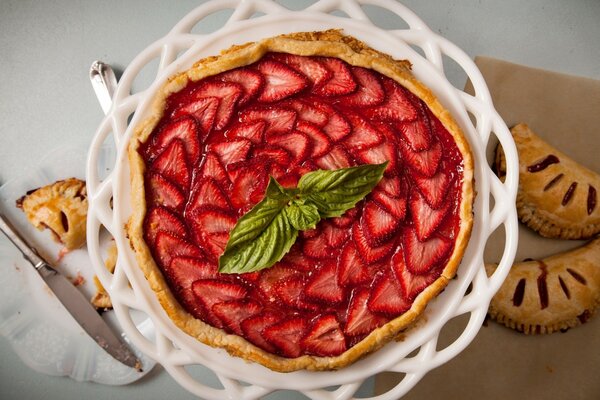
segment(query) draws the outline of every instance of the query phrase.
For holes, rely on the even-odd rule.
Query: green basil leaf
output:
[[[322,218],[341,216],[347,210],[354,207],[356,203],[365,197],[378,184],[382,177],[388,162],[380,164],[369,164],[335,170],[318,170],[305,174],[298,183],[299,196],[317,207]]]
[[[320,220],[321,219],[318,208],[313,204],[310,203],[306,204],[301,204],[298,202],[293,202],[285,209],[288,219],[293,227],[298,230],[306,230],[313,229]]]

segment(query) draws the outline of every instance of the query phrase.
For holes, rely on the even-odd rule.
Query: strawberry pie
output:
[[[465,250],[472,226],[473,168],[469,146],[458,126],[432,93],[411,74],[409,61],[397,61],[336,30],[284,35],[230,48],[219,55],[198,61],[193,67],[168,79],[152,103],[152,116],[136,129],[129,147],[134,211],[127,228],[139,265],[170,318],[184,331],[202,342],[278,371],[339,369],[380,348],[410,326],[453,277]],[[282,188],[296,188],[301,178],[312,171],[331,170],[387,162],[381,180],[362,200],[339,216],[323,218],[311,229],[299,230],[288,252],[271,267],[244,273],[220,273],[219,263],[236,223],[262,201],[273,177]],[[280,246],[276,238],[267,245]]]

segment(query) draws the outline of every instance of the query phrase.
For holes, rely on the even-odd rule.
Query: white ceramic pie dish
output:
[[[299,390],[311,398],[349,398],[366,378],[383,371],[405,372],[406,376],[396,387],[385,394],[386,398],[397,398],[406,392],[429,370],[451,359],[469,344],[483,322],[489,301],[507,274],[516,250],[517,224],[514,206],[518,177],[516,152],[508,130],[494,109],[484,82],[475,66],[463,52],[431,31],[410,11],[392,0],[375,2],[399,15],[409,24],[410,30],[385,31],[373,25],[355,1],[320,1],[304,11],[293,12],[269,1],[245,1],[209,2],[188,14],[169,34],[146,49],[132,62],[123,75],[115,96],[113,108],[98,130],[90,150],[87,173],[90,206],[88,221],[88,245],[97,273],[110,294],[118,317],[132,341],[147,354],[158,361],[187,389],[200,396],[208,398],[256,398],[277,389]],[[423,323],[410,330],[403,341],[388,344],[385,348],[339,371],[319,372],[299,371],[282,374],[228,355],[225,351],[203,345],[177,328],[162,309],[137,265],[123,228],[131,213],[127,143],[135,126],[146,118],[152,98],[168,77],[191,66],[197,59],[216,54],[230,46],[285,33],[330,29],[339,28],[376,49],[399,59],[409,59],[413,65],[413,74],[432,90],[462,128],[471,146],[475,162],[476,192],[474,229],[456,279],[426,309]],[[505,252],[496,274],[488,279],[483,268],[483,251],[489,235],[502,223],[506,232]],[[507,153],[508,175],[504,184],[495,178],[488,166],[485,155],[486,145],[492,134],[498,137]],[[472,97],[453,87],[443,74],[442,53],[453,58],[465,71],[475,86],[476,96]],[[98,242],[100,225],[104,225],[114,236],[119,250],[119,258],[115,274],[111,275],[104,269]],[[470,312],[469,322],[460,336],[448,347],[436,351],[438,333],[451,318]],[[196,23],[209,14],[227,8],[236,8],[228,22],[220,29],[208,35],[189,34]],[[97,170],[98,148],[112,134],[118,153],[116,164],[108,177],[101,182]],[[157,77],[146,91],[130,95],[132,84],[144,66],[156,58],[160,59]],[[145,312],[156,328],[155,340],[148,340],[138,333],[129,315],[133,309]],[[195,365],[202,365],[214,371],[224,388],[214,388],[188,373]],[[332,16],[330,12],[339,8],[352,18]],[[424,50],[425,58],[409,46],[417,45]],[[490,195],[495,199],[494,209],[490,211]],[[266,15],[249,19],[258,10]],[[469,119],[469,113],[475,117],[475,125]],[[416,356],[406,357],[418,349]],[[339,386],[333,391],[324,388]]]

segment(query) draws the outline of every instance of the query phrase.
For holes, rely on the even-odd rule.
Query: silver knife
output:
[[[0,212],[0,229],[34,267],[58,299],[88,335],[99,344],[101,348],[121,363],[141,371],[141,363],[120,337],[115,334],[98,313],[88,300],[69,280],[54,269],[40,256],[34,248],[29,245],[9,223],[5,217]]]

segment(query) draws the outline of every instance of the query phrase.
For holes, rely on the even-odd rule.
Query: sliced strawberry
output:
[[[416,110],[417,108],[419,118],[413,121],[407,121],[397,124],[404,137],[412,149],[416,151],[421,151],[429,149],[431,147],[433,139],[431,133],[431,128],[428,113],[424,110],[425,105],[419,100],[416,105]]]
[[[263,270],[259,281],[258,286],[267,300],[272,302],[279,300],[276,296],[275,289],[282,281],[299,274],[299,272],[293,268],[280,263],[266,270]]]
[[[417,275],[412,273],[406,268],[405,255],[403,252],[397,252],[392,259],[392,265],[393,271],[403,290],[409,300],[412,300],[428,286],[434,281],[436,280],[438,275],[434,274]]]
[[[219,130],[224,128],[229,123],[235,107],[243,91],[242,86],[236,83],[221,82],[215,81],[208,81],[198,88],[194,95],[196,99],[211,97],[219,99],[219,105],[214,120],[214,130]]]
[[[404,195],[404,186],[401,178],[397,176],[391,177],[383,177],[378,184],[374,190],[381,190],[391,197],[400,197]]]
[[[202,254],[198,247],[189,243],[185,240],[167,232],[162,231],[157,233],[155,243],[155,249],[158,260],[162,266],[167,267],[169,266],[173,258],[180,256],[201,257]]]
[[[306,283],[305,277],[301,275],[294,275],[292,276],[281,280],[275,287],[275,292],[282,303],[287,306],[300,310],[306,310],[315,311],[319,307],[304,300],[304,291]]]
[[[387,175],[393,175],[397,169],[398,159],[398,153],[394,144],[389,141],[383,141],[380,145],[358,152],[358,158],[365,163],[372,164],[379,164],[387,161],[389,162],[384,173]]]
[[[417,236],[420,241],[423,241],[427,239],[433,234],[443,221],[449,209],[450,203],[445,203],[440,209],[433,209],[418,191],[414,191],[411,193],[409,205]]]
[[[330,138],[333,143],[341,140],[351,133],[351,127],[349,123],[342,115],[329,105],[315,101],[313,105],[328,116],[328,121],[322,128],[323,132]]]
[[[195,165],[199,159],[200,153],[200,144],[198,128],[193,118],[188,117],[184,117],[168,124],[157,133],[151,147],[148,150],[149,159],[153,160],[168,147],[174,139],[180,139],[184,145],[187,160],[190,165]]]
[[[285,188],[293,188],[297,187],[298,182],[300,178],[300,175],[293,173],[279,173],[279,171],[272,171],[271,175],[276,178],[279,184]]]
[[[357,87],[357,85],[351,72],[346,64],[337,58],[323,57],[316,58],[325,68],[331,72],[331,78],[329,79],[321,85],[313,88],[313,93],[323,96],[336,96],[349,94],[355,91]]]
[[[147,184],[147,189],[149,193],[149,197],[152,201],[152,206],[162,206],[180,211],[183,207],[185,202],[185,197],[179,188],[159,174],[155,173],[149,173]]]
[[[294,317],[267,327],[263,331],[263,335],[266,340],[277,348],[282,356],[290,358],[294,358],[300,356],[302,353],[302,349],[300,345],[300,341],[304,335],[306,328],[306,323],[304,318],[300,317]]]
[[[315,236],[304,241],[303,250],[306,255],[313,258],[328,258],[333,257],[337,249],[347,240],[348,234],[347,230],[338,228],[333,225],[331,221],[322,221],[317,227],[319,233]]]
[[[301,247],[298,245],[294,245],[281,261],[280,264],[284,264],[298,271],[308,272],[312,271],[314,262],[307,257],[301,250]],[[309,231],[317,231],[315,228]],[[305,232],[310,232],[308,231],[302,231]]]
[[[253,122],[244,123],[240,123],[234,126],[226,132],[225,136],[230,139],[241,138],[247,139],[256,144],[261,143],[263,140],[264,131],[265,131],[267,123],[262,120],[251,121]]]
[[[301,341],[301,345],[307,353],[323,357],[336,356],[344,352],[347,348],[344,335],[334,314],[328,314],[321,316],[314,320],[312,326]]]
[[[311,154],[310,140],[307,135],[298,131],[294,131],[289,133],[273,135],[267,137],[267,141],[269,144],[279,146],[285,149],[289,152],[296,163],[299,163]]]
[[[290,153],[282,147],[278,146],[266,145],[255,147],[252,152],[252,160],[259,158],[263,160],[263,162],[271,162],[287,168],[291,161]],[[278,173],[272,173],[273,176],[277,177]]]
[[[418,188],[432,208],[439,208],[443,202],[449,187],[451,178],[443,171],[441,171],[429,178],[415,176],[414,180]]]
[[[359,254],[365,263],[370,264],[388,257],[391,253],[395,246],[395,242],[392,239],[380,246],[372,246],[367,239],[362,227],[362,223],[354,223],[352,231],[354,241]]]
[[[394,81],[388,78],[383,78],[383,84],[385,92],[385,99],[383,103],[378,106],[365,110],[366,114],[367,115],[373,118],[383,120],[406,121],[414,121],[417,117],[417,112],[410,99],[410,95],[406,89],[402,87]]]
[[[189,257],[185,256],[179,256],[173,258],[169,266],[164,268],[168,277],[174,281],[177,290],[186,290],[191,289],[193,282],[202,279],[206,279],[214,277],[217,273],[217,268],[216,264],[208,262],[200,258]]]
[[[270,353],[276,353],[276,348],[264,339],[263,334],[264,329],[281,321],[282,317],[272,312],[268,312],[268,311],[246,319],[240,323],[240,327],[243,333],[243,335],[249,342]]]
[[[180,220],[178,216],[167,209],[163,207],[155,207],[150,210],[145,220],[145,238],[148,243],[154,243],[156,236],[159,232],[167,232],[184,239],[187,235],[187,230],[184,223]]]
[[[285,64],[304,76],[309,81],[312,86],[318,86],[332,77],[332,73],[320,63],[309,57],[298,56],[286,53],[273,53],[270,58]]]
[[[343,143],[350,151],[367,149],[378,145],[382,143],[383,138],[379,132],[368,122],[363,118],[356,114],[351,113],[347,113],[346,116],[352,127],[350,135],[345,138]]]
[[[197,302],[202,306],[201,313],[204,320],[217,328],[224,327],[221,321],[212,311],[214,305],[235,300],[240,300],[246,297],[247,293],[247,289],[240,284],[232,282],[215,279],[204,279],[195,281],[192,285],[192,291]]]
[[[267,136],[278,133],[286,133],[291,131],[296,122],[297,115],[295,111],[293,110],[276,106],[271,106],[269,107],[245,109],[240,115],[240,122],[244,123],[249,122],[264,121],[266,126],[264,135]]]
[[[331,220],[325,220],[320,225],[321,231],[321,235],[324,236],[328,244],[332,249],[339,248],[342,244],[346,242],[349,235],[348,229],[341,229],[337,227],[333,224]]]
[[[370,294],[370,290],[366,288],[358,288],[353,291],[349,305],[346,314],[346,322],[344,332],[349,336],[359,336],[366,335],[385,324],[388,320],[384,317],[373,313],[369,310],[367,304]]]
[[[370,297],[367,304],[369,309],[373,312],[383,313],[383,314],[396,316],[407,311],[411,306],[411,302],[408,298],[395,278],[391,273],[386,273],[379,276],[375,279]]]
[[[191,223],[193,235],[195,240],[213,259],[217,259],[224,251],[230,232],[235,225],[236,220],[233,216],[226,212],[218,209],[208,208],[201,208],[188,216],[187,220]]]
[[[219,98],[215,97],[204,97],[183,106],[177,109],[173,112],[173,118],[178,118],[184,116],[191,116],[196,120],[202,129],[203,135],[207,135],[212,130],[219,106]]]
[[[326,263],[313,273],[306,285],[305,290],[305,294],[308,299],[319,302],[323,302],[327,304],[335,304],[342,301],[344,293],[342,288],[338,282],[338,277],[336,273],[336,266],[335,262]]]
[[[310,146],[311,150],[310,157],[313,158],[317,158],[322,156],[326,154],[330,149],[331,143],[328,136],[318,127],[312,123],[301,120],[297,124],[296,129],[300,132],[306,135],[310,140]]]
[[[400,222],[403,221],[406,215],[407,202],[406,198],[402,197],[392,197],[386,192],[377,190],[372,192],[371,196],[371,200],[392,215]]]
[[[390,239],[400,226],[400,220],[374,202],[369,202],[365,205],[361,219],[362,229],[366,236],[366,238],[370,245],[374,246],[378,246]]]
[[[268,185],[268,175],[265,171],[264,166],[261,168],[257,166],[253,168],[251,167],[240,170],[241,171],[236,177],[232,186],[230,199],[234,207],[243,210],[248,210],[260,201],[264,197],[267,185]]]
[[[328,116],[323,109],[320,109],[304,101],[295,99],[284,102],[284,106],[294,110],[297,112],[299,122],[301,121],[308,122],[315,125],[319,127],[323,127],[328,121]]]
[[[249,299],[243,299],[241,300],[234,300],[216,304],[212,307],[212,311],[222,322],[225,329],[238,335],[243,335],[243,332],[240,325],[242,321],[258,314],[262,311],[262,306],[256,301]]]
[[[339,228],[346,228],[350,226],[355,221],[357,216],[358,216],[358,212],[356,208],[351,208],[345,212],[342,216],[338,217],[331,218],[330,220],[333,225]]]
[[[315,160],[316,165],[323,169],[328,170],[332,170],[349,167],[353,165],[353,161],[348,153],[342,145],[336,145],[331,148],[330,152],[323,156]]]
[[[209,150],[215,153],[219,158],[223,166],[226,166],[230,164],[246,160],[250,151],[252,143],[246,139],[240,138],[235,140],[216,142],[218,143],[213,143],[209,146]]]
[[[452,242],[446,238],[441,236],[434,236],[425,241],[419,241],[415,229],[407,229],[403,236],[403,246],[405,253],[405,259],[409,271],[415,274],[426,274],[439,262],[448,254],[452,247]]]
[[[227,197],[215,179],[211,177],[205,177],[197,181],[194,185],[192,192],[191,199],[186,207],[186,215],[204,206],[210,206],[213,208],[218,208],[228,210],[231,208]]]
[[[178,139],[173,139],[171,143],[152,163],[150,169],[159,173],[163,176],[179,186],[182,189],[187,190],[189,185],[191,176],[186,158],[185,149],[182,141]]]
[[[414,152],[407,143],[402,140],[399,140],[399,147],[403,158],[407,165],[413,170],[426,177],[431,177],[436,173],[442,157],[442,145],[438,142],[434,143],[429,149],[419,152]]]
[[[200,170],[200,177],[210,177],[214,179],[222,188],[230,183],[229,178],[227,172],[221,163],[218,157],[213,153],[207,153],[203,164]]]
[[[221,76],[221,80],[225,82],[230,82],[239,84],[243,89],[242,95],[239,100],[238,104],[241,106],[246,103],[257,94],[263,85],[264,81],[262,75],[256,71],[246,68],[239,68],[223,73]]]
[[[308,82],[306,78],[294,70],[279,62],[270,60],[263,60],[258,63],[256,67],[263,75],[265,83],[262,91],[258,98],[259,101],[268,102],[273,102],[281,100],[299,92],[308,86]]]
[[[383,87],[376,75],[366,68],[358,67],[352,67],[351,71],[354,78],[357,83],[357,89],[355,92],[344,97],[340,100],[345,104],[356,107],[375,106],[381,103],[385,97]]]
[[[338,261],[338,272],[340,284],[343,286],[354,286],[368,281],[371,277],[369,270],[364,264],[358,253],[356,246],[353,241],[349,241],[343,248]]]

